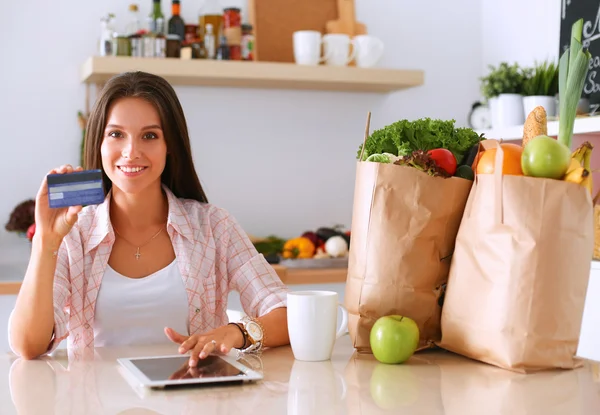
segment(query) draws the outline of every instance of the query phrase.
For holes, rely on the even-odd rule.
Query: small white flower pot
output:
[[[551,96],[524,96],[523,99],[524,115],[525,119],[534,108],[538,106],[542,106],[545,110],[548,117],[556,117],[556,101],[555,97]]]
[[[489,101],[490,109],[492,120],[492,128],[499,128],[520,125],[524,124],[525,120],[524,116],[523,100],[523,96],[519,94],[501,94],[497,97],[491,98]]]

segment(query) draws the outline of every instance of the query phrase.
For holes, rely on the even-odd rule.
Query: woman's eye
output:
[[[120,132],[116,131],[112,131],[107,134],[111,137],[118,138],[122,136]]]
[[[158,138],[158,135],[154,133],[147,133],[142,137],[147,140],[154,139]]]

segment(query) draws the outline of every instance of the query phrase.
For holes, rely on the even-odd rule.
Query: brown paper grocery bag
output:
[[[503,151],[497,151],[495,175],[478,175],[471,191],[457,237],[442,313],[442,340],[438,345],[451,351],[507,369],[524,372],[553,368],[573,368],[580,365],[580,361],[575,358],[594,244],[592,200],[590,194],[583,186],[558,180],[506,175],[501,174]],[[483,146],[500,148],[496,140],[486,140]]]
[[[446,282],[455,239],[469,192],[473,182],[462,178],[454,177],[447,178],[433,177],[413,167],[358,161],[356,171],[352,224],[352,234],[345,294],[345,305],[349,314],[349,333],[357,352],[371,353],[369,338],[372,326],[379,317],[392,314],[400,314],[414,319],[420,330],[420,349],[427,347],[440,338],[440,306],[438,302],[443,286]]]

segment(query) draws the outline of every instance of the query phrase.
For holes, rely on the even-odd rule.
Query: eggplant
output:
[[[462,159],[459,165],[466,165],[470,167],[471,167],[477,155],[480,143],[479,142],[475,144],[464,154]]]
[[[317,228],[316,233],[317,237],[325,242],[331,237],[334,236],[341,236],[344,234],[332,228],[321,227],[323,228]]]

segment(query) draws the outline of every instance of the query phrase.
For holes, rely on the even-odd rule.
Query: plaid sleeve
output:
[[[54,277],[53,294],[54,316],[54,327],[51,342],[46,353],[49,353],[56,349],[63,340],[68,337],[68,305],[70,301],[71,287],[70,277],[69,256],[67,243],[64,239],[59,249],[56,268]]]
[[[287,306],[287,296],[288,288],[284,285],[274,269],[256,249],[237,221],[228,214],[218,225],[215,230],[218,249],[225,253],[227,275],[230,288],[234,289],[240,293],[241,303],[245,313],[254,317],[258,317],[267,314],[274,309]]]

